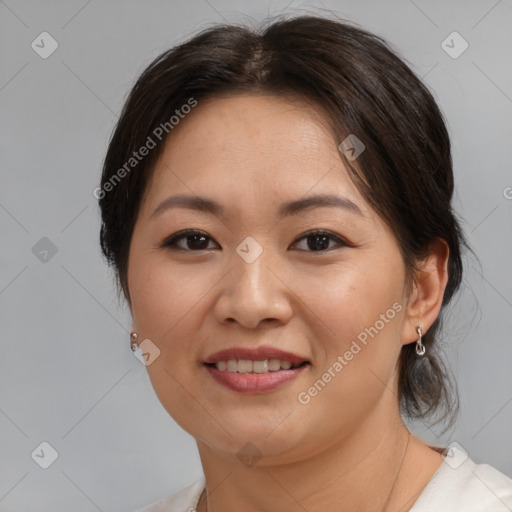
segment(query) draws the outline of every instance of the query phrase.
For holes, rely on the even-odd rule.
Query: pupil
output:
[[[195,235],[191,235],[188,237],[189,241],[189,247],[195,249],[200,249],[198,250],[204,249],[203,245],[205,245],[204,243],[206,239],[205,235],[197,234]]]
[[[329,236],[320,234],[316,234],[309,237],[308,236],[308,240],[315,239],[316,241],[312,244],[311,245],[308,241],[308,246],[311,250],[312,249],[324,250],[328,248],[329,242],[328,243]],[[319,238],[322,239],[320,243],[317,243]]]

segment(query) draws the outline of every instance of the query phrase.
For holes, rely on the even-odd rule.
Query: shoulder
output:
[[[512,508],[512,480],[495,468],[487,464],[477,464],[464,452],[454,446],[448,453],[445,459],[410,510],[410,512],[510,512]]]
[[[156,502],[136,511],[137,512],[190,512],[194,511],[205,485],[205,479],[203,477],[190,485]]]

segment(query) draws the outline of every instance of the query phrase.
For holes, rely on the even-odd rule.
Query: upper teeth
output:
[[[218,361],[215,365],[218,370],[231,372],[246,373],[254,372],[255,373],[266,373],[270,371],[287,370],[291,368],[293,364],[289,361],[276,359],[270,359],[268,360],[261,360],[257,361],[247,360],[238,360]]]

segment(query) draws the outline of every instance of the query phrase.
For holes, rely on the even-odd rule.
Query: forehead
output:
[[[266,201],[284,197],[297,199],[310,191],[316,193],[338,193],[364,204],[363,199],[350,178],[340,156],[329,117],[317,104],[300,98],[288,98],[259,94],[247,94],[202,100],[173,130],[157,163],[147,192],[150,198],[156,200],[171,191],[207,195],[211,194],[244,198],[248,201]]]

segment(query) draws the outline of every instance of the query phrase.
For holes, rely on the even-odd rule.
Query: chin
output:
[[[197,427],[189,432],[199,444],[205,444],[213,451],[238,458],[253,457],[257,459],[264,458],[261,463],[275,462],[283,463],[290,462],[302,458],[302,452],[311,438],[312,434],[300,433],[294,430],[290,426],[276,429],[274,425],[250,422],[246,419],[236,424],[232,423],[223,423],[224,428],[232,435],[230,436],[225,430],[217,428],[214,432],[211,428],[198,432]]]

